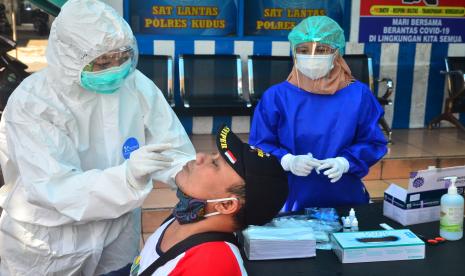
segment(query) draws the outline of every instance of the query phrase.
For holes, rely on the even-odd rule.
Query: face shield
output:
[[[119,48],[108,52],[97,57],[86,65],[81,72],[80,82],[81,86],[87,90],[102,94],[110,94],[115,92],[123,83],[126,77],[130,75],[135,69],[137,65],[138,51],[135,42],[133,45]]]
[[[333,62],[337,52],[337,48],[330,46],[331,45],[315,42],[307,42],[296,45],[294,52],[294,62],[298,70],[307,77],[313,80],[316,80],[324,77],[330,72],[333,67]]]

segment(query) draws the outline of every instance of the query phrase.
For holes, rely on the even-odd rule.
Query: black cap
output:
[[[276,157],[262,151],[261,149],[253,147],[246,143],[243,143],[225,124],[219,128],[216,138],[217,146],[220,153],[232,168],[244,179],[246,195],[245,201],[245,225],[262,225],[268,222],[275,217],[283,206],[288,196],[288,187],[287,176]]]

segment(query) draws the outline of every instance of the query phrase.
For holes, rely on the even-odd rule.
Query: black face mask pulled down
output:
[[[205,208],[207,203],[212,202],[220,202],[224,201],[237,200],[237,198],[223,198],[219,199],[207,200],[196,199],[187,195],[178,188],[176,195],[178,197],[179,201],[174,208],[173,215],[180,224],[185,224],[197,222],[207,217],[217,215],[221,213],[216,212],[205,214]]]

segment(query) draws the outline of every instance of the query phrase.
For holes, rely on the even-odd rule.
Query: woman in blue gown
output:
[[[275,155],[281,160],[281,164],[288,173],[290,190],[288,199],[282,211],[297,211],[309,207],[331,207],[344,205],[368,204],[369,196],[361,180],[368,172],[370,167],[382,158],[387,152],[387,142],[377,123],[383,114],[383,110],[368,87],[352,77],[350,70],[342,57],[345,41],[343,31],[335,21],[325,16],[312,16],[299,23],[290,33],[288,37],[291,43],[295,65],[287,80],[271,87],[265,92],[255,110],[250,134],[249,143]]]

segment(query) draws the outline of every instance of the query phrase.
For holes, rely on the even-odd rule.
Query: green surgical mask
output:
[[[95,92],[101,94],[111,94],[115,92],[119,88],[120,88],[124,80],[129,74],[131,70],[132,63],[129,60],[119,66],[113,67],[97,72],[81,71],[81,86],[87,90]]]

